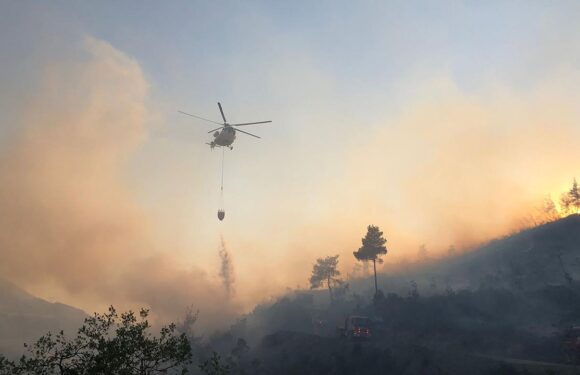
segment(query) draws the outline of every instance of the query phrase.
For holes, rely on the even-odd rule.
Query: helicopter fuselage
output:
[[[260,137],[244,130],[238,129],[236,127],[269,123],[273,121],[263,121],[243,123],[227,123],[227,121],[222,108],[221,103],[218,102],[218,106],[224,123],[221,123],[195,115],[180,111],[179,112],[186,115],[206,121],[219,125],[220,127],[210,131],[208,133],[214,132],[213,135],[214,139],[210,142],[207,143],[212,149],[217,146],[220,147],[228,147],[232,149],[232,145],[235,140],[237,131],[259,139]]]
[[[214,133],[214,140],[209,144],[212,148],[216,146],[227,147],[231,147],[231,146],[235,140],[236,136],[236,132],[234,128],[229,125],[225,125],[223,129]]]

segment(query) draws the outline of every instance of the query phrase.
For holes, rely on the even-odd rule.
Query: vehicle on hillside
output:
[[[371,326],[371,321],[368,317],[364,316],[359,316],[351,315],[346,318],[343,323],[338,328],[339,336],[344,337],[351,339],[369,339],[372,337]]]

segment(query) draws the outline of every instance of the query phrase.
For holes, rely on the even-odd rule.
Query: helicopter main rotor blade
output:
[[[229,124],[232,126],[242,126],[258,124],[270,123],[273,121],[261,121],[259,122],[244,123],[236,124]]]
[[[199,119],[210,122],[215,124],[222,125],[221,123],[217,122],[207,119],[206,119],[202,117],[187,113],[180,111],[178,111],[179,113],[193,117]]]
[[[217,130],[219,130],[223,128],[223,126],[220,127],[209,131],[208,130],[208,134],[213,132]]]
[[[224,114],[221,104],[221,103],[218,102],[218,104],[220,111],[222,117],[224,121],[224,123],[227,123],[227,121]]]
[[[236,132],[241,132],[245,134],[249,135],[256,138],[262,138],[260,137],[255,135],[248,132],[243,131],[238,129],[235,129]]]

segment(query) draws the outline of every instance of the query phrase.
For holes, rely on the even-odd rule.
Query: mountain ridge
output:
[[[87,316],[85,312],[75,307],[58,302],[50,302],[34,296],[15,284],[5,279],[0,279],[0,353],[9,356],[16,356],[22,353],[24,343],[34,342],[41,336],[49,331],[54,332],[62,330],[69,334],[74,334]]]

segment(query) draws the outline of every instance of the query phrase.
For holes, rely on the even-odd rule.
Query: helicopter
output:
[[[211,142],[207,143],[212,149],[216,147],[227,147],[231,150],[234,149],[232,145],[236,138],[236,132],[240,132],[256,138],[261,138],[261,137],[239,129],[236,127],[251,125],[270,123],[273,121],[264,121],[244,123],[232,124],[228,123],[224,114],[221,103],[217,102],[223,121],[223,123],[216,122],[199,116],[184,112],[178,111],[180,113],[209,122],[220,125],[218,128],[210,130],[208,133],[213,133],[214,138]]]

